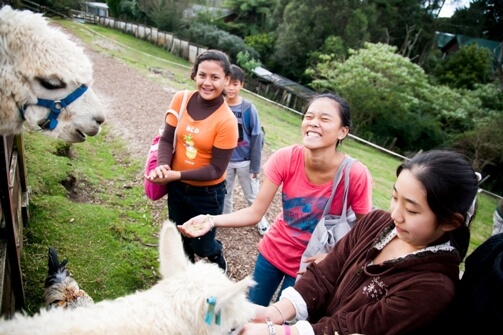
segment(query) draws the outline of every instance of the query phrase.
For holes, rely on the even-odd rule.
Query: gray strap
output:
[[[344,159],[341,163],[334,178],[334,182],[332,188],[331,195],[325,207],[322,217],[328,214],[329,210],[330,210],[335,193],[335,191],[342,178],[342,172],[344,169],[346,170],[344,184],[343,209],[340,217],[346,219],[347,213],[347,198],[349,186],[349,176],[351,167],[355,160],[355,159],[347,155],[346,155]]]
[[[351,159],[346,166],[346,170],[345,177],[344,186],[343,207],[341,215],[342,220],[347,221],[347,200],[349,189],[350,171],[351,167],[355,160],[356,159],[351,158]]]

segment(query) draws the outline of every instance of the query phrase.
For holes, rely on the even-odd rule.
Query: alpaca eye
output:
[[[43,78],[37,77],[36,79],[39,81],[40,85],[49,90],[54,90],[66,88],[67,84],[62,81],[56,78]]]

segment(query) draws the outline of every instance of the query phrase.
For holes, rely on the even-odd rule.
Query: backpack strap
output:
[[[251,106],[251,102],[243,98],[242,99],[241,107],[243,118],[243,127],[245,130],[248,136],[251,136],[251,131],[252,131],[250,122]]]

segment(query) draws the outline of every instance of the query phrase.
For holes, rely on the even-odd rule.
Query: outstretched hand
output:
[[[267,307],[260,305],[255,304],[256,309],[255,311],[255,315],[251,321],[253,323],[261,323],[265,322],[266,318]]]
[[[267,307],[265,307],[260,305],[256,305],[256,310],[254,318],[250,322],[243,325],[239,334],[244,335],[269,334],[268,328],[265,322],[266,313]]]
[[[266,323],[247,323],[245,324],[244,324],[239,334],[240,335],[255,335],[262,334],[267,335],[265,334],[270,334],[268,327]]]
[[[211,216],[207,215],[199,215],[187,221],[182,225],[178,225],[177,227],[181,234],[185,236],[190,238],[194,238],[199,237],[204,235],[212,229],[213,229],[214,225],[212,221]]]

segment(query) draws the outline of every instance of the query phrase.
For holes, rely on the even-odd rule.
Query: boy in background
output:
[[[244,85],[245,75],[244,71],[236,65],[231,65],[231,78],[230,82],[225,89],[227,103],[236,117],[238,121],[239,136],[237,146],[234,150],[229,164],[227,169],[226,184],[227,193],[225,197],[223,214],[231,213],[233,210],[233,193],[236,177],[237,176],[245,197],[249,206],[254,202],[259,189],[259,174],[261,166],[261,156],[263,144],[263,135],[257,110],[255,106],[249,101],[241,97],[239,94]],[[263,236],[269,229],[269,224],[264,216],[257,225],[259,233]]]

